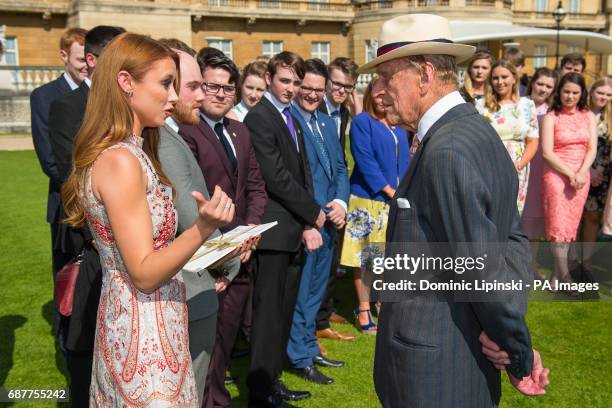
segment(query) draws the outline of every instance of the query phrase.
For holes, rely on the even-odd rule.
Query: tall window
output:
[[[233,41],[224,39],[216,38],[209,38],[208,41],[208,46],[211,47],[221,50],[228,58],[233,59],[232,46],[232,42]]]
[[[264,41],[263,44],[263,55],[265,55],[269,57],[273,57],[274,55],[279,53],[283,51],[283,42],[281,41]]]
[[[536,8],[536,12],[547,12],[548,10],[548,0],[536,0],[535,4]]]
[[[579,14],[580,12],[580,0],[570,0],[569,3],[569,14]]]
[[[213,6],[228,6],[229,4],[229,0],[208,0],[208,5]]]
[[[330,42],[312,42],[311,50],[311,54],[312,58],[318,58],[322,60],[327,64],[330,62]]]
[[[6,37],[4,40],[4,54],[0,60],[3,64],[8,65],[18,65],[18,54],[17,37]]]
[[[534,47],[533,56],[533,64],[534,68],[537,68],[542,67],[547,65],[547,47],[544,45],[539,45]]]
[[[366,40],[366,54],[365,59],[366,63],[376,58],[376,53],[378,46],[378,41],[374,39],[369,39],[371,40]]]
[[[330,6],[329,5],[329,0],[310,0],[308,6],[309,10],[319,10],[317,11],[324,10],[329,10]]]

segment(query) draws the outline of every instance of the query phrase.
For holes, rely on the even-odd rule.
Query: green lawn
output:
[[[0,176],[8,183],[0,204],[0,343],[0,383],[3,388],[64,388],[66,384],[62,356],[57,353],[51,330],[52,310],[51,305],[52,293],[49,228],[45,221],[47,182],[39,167],[34,152],[0,152]],[[612,361],[610,344],[612,340],[612,302],[556,302],[532,301],[527,315],[535,347],[541,351],[546,366],[551,368],[551,382],[547,396],[535,399],[525,398],[513,391],[505,380],[502,407],[612,407]],[[379,407],[373,387],[372,376],[374,337],[359,335],[357,341],[349,343],[323,341],[331,357],[346,360],[347,366],[342,369],[322,369],[337,381],[331,386],[310,385],[289,373],[282,377],[290,388],[305,389],[313,391],[313,398],[297,404],[301,407]],[[238,385],[231,388],[236,407],[245,407],[246,387],[244,379],[247,359],[233,361],[232,374],[238,377]],[[351,278],[341,279],[337,295],[340,312],[348,317],[353,306]],[[342,326],[341,330],[358,332],[350,326]],[[601,298],[609,301],[610,287],[606,286],[607,295]],[[38,403],[31,406],[42,407],[46,404]]]

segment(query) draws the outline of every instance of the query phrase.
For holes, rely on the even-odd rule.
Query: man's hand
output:
[[[322,246],[323,242],[321,235],[318,230],[310,227],[308,227],[303,231],[303,235],[302,239],[308,251],[312,252],[316,250]]]
[[[327,215],[327,219],[333,223],[336,229],[341,229],[345,225],[345,221],[346,213],[342,206],[336,202],[332,201],[326,204],[326,208],[330,208],[331,210]]]
[[[520,379],[515,378],[508,372],[508,376],[511,383],[518,391],[527,396],[536,396],[546,394],[545,388],[549,383],[548,374],[550,369],[542,367],[543,366],[540,354],[537,350],[533,349],[534,358],[532,372],[527,376]]]
[[[323,211],[322,208],[315,222],[316,227],[319,229],[323,228],[324,224],[326,220],[326,215]]]
[[[216,293],[219,293],[225,290],[229,284],[230,283],[228,279],[224,277],[220,277],[216,279],[215,285],[215,289]]]
[[[499,346],[493,341],[488,337],[484,331],[482,331],[479,337],[479,341],[481,342],[482,346],[482,351],[488,359],[496,368],[501,370],[505,368],[506,365],[510,364],[510,360],[508,355],[505,351],[501,350]]]
[[[535,396],[545,394],[545,388],[549,383],[548,377],[549,369],[543,367],[541,357],[538,351],[534,349],[533,351],[534,357],[532,371],[529,376],[519,379],[513,376],[508,372],[508,376],[511,383],[518,391],[527,396]],[[504,351],[482,331],[479,337],[482,346],[482,351],[497,369],[505,369],[510,363],[509,355]]]

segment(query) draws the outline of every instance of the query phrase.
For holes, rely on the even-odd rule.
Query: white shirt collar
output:
[[[291,105],[285,104],[278,100],[276,97],[266,90],[264,94],[265,97],[275,106],[278,111],[282,114],[283,110]]]
[[[420,120],[418,124],[417,137],[421,142],[428,131],[443,115],[456,106],[466,102],[458,91],[453,91],[443,97],[430,107]]]
[[[324,98],[328,114],[331,116],[331,115],[334,111],[338,111],[338,115],[339,117],[341,106],[339,105],[335,105],[333,102],[328,99],[327,95],[325,95]]]
[[[91,89],[91,79],[87,77],[85,77],[84,80],[85,84]]]
[[[67,72],[64,72],[63,76],[66,81],[71,89],[72,90],[76,90],[74,89],[78,88],[78,84],[76,84]]]
[[[223,117],[222,119],[218,121],[214,121],[201,112],[200,111],[200,115],[203,120],[208,124],[210,128],[214,130],[215,125],[218,123],[224,124],[223,123]]]
[[[178,133],[179,129],[179,127],[173,117],[170,116],[166,118],[165,123],[173,130],[177,133]]]

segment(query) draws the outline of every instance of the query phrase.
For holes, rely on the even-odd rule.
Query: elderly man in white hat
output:
[[[377,58],[360,68],[360,73],[377,71],[386,84],[387,101],[401,125],[417,130],[412,145],[410,166],[390,204],[387,234],[387,258],[405,254],[408,248],[437,243],[454,256],[465,253],[460,248],[485,248],[496,254],[486,261],[491,263],[479,273],[463,273],[456,268],[450,271],[451,279],[518,280],[529,282],[529,257],[528,242],[518,229],[519,219],[516,203],[518,180],[513,164],[495,131],[457,91],[457,62],[470,58],[475,47],[452,42],[448,20],[435,15],[411,14],[394,18],[384,23],[380,37]],[[461,292],[466,297],[457,302],[456,294],[420,294],[421,298],[394,298],[395,302],[383,302],[395,296],[383,292],[376,349],[374,377],[377,393],[384,407],[427,407],[472,408],[497,406],[501,397],[500,369],[506,370],[512,384],[525,395],[541,395],[548,382],[548,369],[543,368],[539,353],[532,349],[530,335],[524,319],[526,308],[526,290],[510,294],[510,301],[500,301],[496,297],[479,298],[477,293]],[[385,281],[407,277],[405,272],[395,270],[395,275],[385,273]]]

